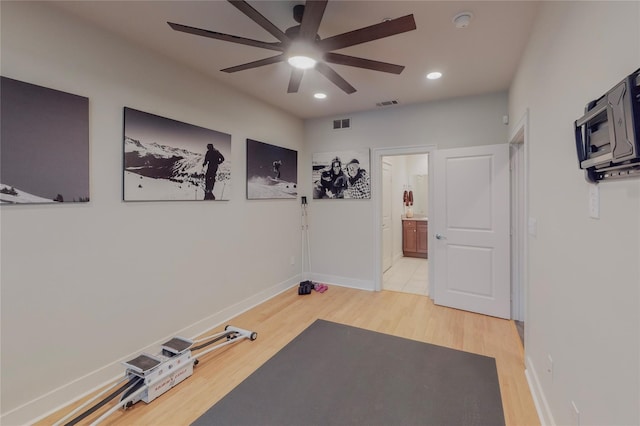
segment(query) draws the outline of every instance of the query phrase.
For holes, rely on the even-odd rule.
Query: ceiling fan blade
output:
[[[287,92],[288,93],[297,93],[305,70],[301,69],[293,68],[292,71]]]
[[[256,68],[261,66],[268,65],[280,62],[285,60],[285,56],[282,54],[279,55],[263,59],[240,65],[223,69],[221,71],[225,72],[230,73]]]
[[[327,62],[340,65],[344,65],[395,74],[399,74],[404,70],[404,66],[361,58],[329,52],[328,52],[323,55],[323,59]]]
[[[334,70],[323,62],[317,62],[314,68],[346,93],[349,94],[356,92],[356,89],[352,86],[345,80]]]
[[[171,22],[167,22],[171,28],[177,31],[200,36],[226,41],[261,48],[283,52],[285,48],[279,43],[270,43],[241,37],[197,28]]]
[[[412,14],[380,23],[324,39],[318,42],[318,46],[322,51],[326,52],[351,46],[387,37],[416,29],[416,23]]]
[[[245,1],[241,0],[228,0],[230,3],[255,22],[260,26],[282,42],[287,44],[291,41],[288,36],[271,22]]]
[[[302,39],[310,41],[314,41],[327,4],[327,0],[309,0],[306,1],[299,34]]]

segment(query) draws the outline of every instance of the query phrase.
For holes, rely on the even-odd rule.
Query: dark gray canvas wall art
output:
[[[89,102],[88,98],[8,78],[2,76],[0,91],[0,156],[1,160],[0,179],[0,202],[4,204],[88,202],[90,198],[89,181]]]

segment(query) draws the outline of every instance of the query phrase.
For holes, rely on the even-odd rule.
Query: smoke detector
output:
[[[470,12],[463,12],[459,13],[453,17],[452,21],[456,27],[457,28],[461,29],[462,28],[466,28],[470,23],[473,16],[474,15]]]

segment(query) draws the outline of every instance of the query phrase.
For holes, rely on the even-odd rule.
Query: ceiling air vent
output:
[[[351,127],[350,125],[350,121],[349,117],[344,119],[339,119],[333,120],[333,129],[346,129]]]
[[[381,107],[383,107],[395,105],[399,104],[398,100],[393,100],[389,101],[385,101],[377,103],[376,102],[376,106]]]

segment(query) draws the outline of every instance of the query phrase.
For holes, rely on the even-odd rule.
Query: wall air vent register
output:
[[[397,105],[399,104],[399,101],[397,100],[391,100],[389,101],[384,101],[376,103],[376,106],[381,107]]]
[[[334,130],[341,129],[347,129],[351,127],[350,125],[350,121],[349,117],[344,119],[339,119],[333,120],[333,128]]]

